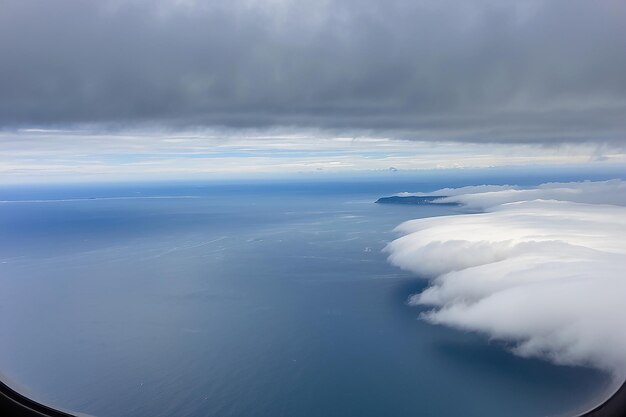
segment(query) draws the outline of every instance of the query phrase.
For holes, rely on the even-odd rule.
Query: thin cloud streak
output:
[[[172,134],[150,132],[118,134],[97,134],[86,132],[63,132],[39,130],[25,130],[17,133],[0,133],[0,181],[4,183],[51,181],[174,179],[269,175],[299,172],[353,173],[370,171],[469,168],[547,164],[566,165],[576,164],[597,166],[597,169],[614,168],[626,163],[626,152],[611,148],[599,148],[595,145],[562,144],[558,146],[462,144],[447,142],[425,142],[396,140],[383,137],[344,137],[324,136],[318,131],[302,131],[298,134],[263,130],[241,134],[220,130],[180,132]]]

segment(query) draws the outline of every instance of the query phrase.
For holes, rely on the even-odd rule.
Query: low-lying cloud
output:
[[[547,184],[532,188],[505,186],[437,190],[429,194],[447,196],[443,201],[457,202],[484,213],[411,220],[396,228],[403,236],[387,245],[390,263],[429,279],[431,284],[421,293],[409,298],[412,305],[433,306],[421,316],[430,322],[487,334],[494,339],[510,343],[512,351],[520,356],[544,358],[559,364],[593,366],[610,372],[619,379],[626,376],[626,333],[622,330],[626,315],[626,192],[626,181],[615,181]]]

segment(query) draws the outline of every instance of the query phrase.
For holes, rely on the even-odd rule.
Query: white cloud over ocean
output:
[[[551,183],[532,188],[509,186],[489,186],[439,190],[428,194],[446,196],[442,202],[457,202],[481,213],[411,220],[396,228],[403,236],[392,242],[386,248],[391,263],[430,280],[430,285],[421,293],[410,297],[410,304],[433,307],[421,316],[432,323],[488,334],[493,339],[510,343],[513,352],[523,357],[539,357],[561,364],[593,366],[610,372],[618,379],[626,377],[626,332],[622,329],[626,318],[626,181],[615,180],[601,182]]]

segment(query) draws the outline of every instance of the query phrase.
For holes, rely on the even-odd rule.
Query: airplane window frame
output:
[[[88,416],[83,413],[76,413],[63,411],[47,406],[29,398],[13,389],[0,380],[0,411],[2,415],[22,417],[73,417]],[[626,383],[625,381],[615,393],[604,402],[587,412],[580,414],[574,417],[626,417]]]

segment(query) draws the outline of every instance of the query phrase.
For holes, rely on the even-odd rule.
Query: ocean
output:
[[[0,352],[0,374],[9,383],[37,400],[60,408],[102,417],[129,416],[297,416],[308,417],[427,416],[526,417],[571,415],[590,406],[606,395],[609,377],[593,369],[553,365],[543,360],[514,357],[503,343],[491,341],[486,337],[419,321],[420,308],[407,306],[406,299],[426,286],[424,280],[390,265],[381,249],[396,236],[392,229],[407,219],[464,213],[459,206],[374,204],[378,198],[404,191],[428,191],[443,187],[485,182],[516,183],[516,178],[415,180],[386,178],[380,180],[183,182],[5,187],[0,190]]]

